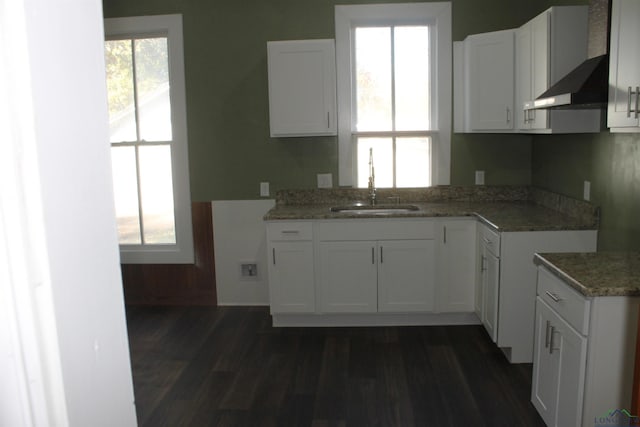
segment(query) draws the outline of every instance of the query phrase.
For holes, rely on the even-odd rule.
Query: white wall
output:
[[[4,324],[0,331],[0,360],[2,377],[14,369],[9,385],[0,389],[0,425],[110,426],[136,426],[136,420],[111,182],[103,44],[102,5],[101,0],[0,0],[0,52],[2,75],[0,110],[2,174],[0,202],[0,286]]]
[[[266,212],[274,206],[274,200],[247,200],[243,201],[212,201],[213,219],[214,247],[218,305],[268,305],[269,301],[268,293],[266,241],[265,226],[262,218]],[[255,279],[243,280],[240,275],[240,262],[255,261],[258,265],[258,275]]]

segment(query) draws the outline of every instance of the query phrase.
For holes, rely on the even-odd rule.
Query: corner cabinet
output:
[[[267,43],[269,96],[270,134],[273,137],[337,135],[336,80],[335,55],[335,43],[333,39],[314,40],[271,41]]]
[[[514,127],[513,117],[514,95],[514,30],[499,31],[467,36],[463,43],[454,43],[454,55],[458,62],[455,66],[456,70],[456,80],[455,130],[465,132],[499,132],[512,131]]]
[[[640,54],[637,46],[640,39],[640,3],[636,0],[613,0],[612,6],[610,48],[608,126],[612,132],[640,132]]]
[[[533,357],[536,286],[536,268],[532,261],[536,252],[595,252],[596,248],[597,234],[596,230],[500,232],[482,223],[478,226],[477,242],[478,257],[477,261],[475,311],[492,340],[501,348],[511,363],[532,363]]]
[[[314,260],[312,222],[297,221],[295,222],[288,222],[268,223],[267,228],[268,254],[269,261],[268,266],[271,313],[311,313],[315,311]]]
[[[561,6],[548,9],[523,25],[516,32],[515,77],[516,127],[519,131],[530,133],[584,133],[600,131],[600,109],[573,110],[569,109],[559,110],[538,110],[526,109],[525,105],[538,97],[587,58],[588,6]]]

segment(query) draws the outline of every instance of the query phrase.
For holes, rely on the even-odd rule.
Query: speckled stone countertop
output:
[[[366,212],[331,212],[330,207],[347,205],[366,200],[367,189],[305,190],[286,190],[278,192],[275,206],[263,218],[268,221],[278,220],[380,218],[456,217],[473,216],[500,231],[586,230],[598,228],[598,209],[589,203],[575,200],[542,190],[525,187],[492,187],[488,186],[470,187],[441,186],[424,189],[378,190],[378,203],[391,205],[395,203],[416,205],[419,210],[381,214]]]
[[[555,253],[535,254],[534,263],[538,265],[542,265],[574,289],[587,297],[604,296],[640,296],[640,253],[598,252],[594,253]]]

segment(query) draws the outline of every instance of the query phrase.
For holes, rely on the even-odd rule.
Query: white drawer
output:
[[[282,222],[278,221],[279,222],[271,222],[267,223],[267,241],[294,241],[313,240],[313,223],[310,221],[286,221]]]
[[[376,240],[435,239],[436,235],[436,220],[428,219],[409,220],[405,219],[389,219],[378,220],[374,219],[352,220],[330,220],[319,222],[317,226],[318,240],[323,241],[343,241]]]
[[[486,225],[481,225],[480,232],[481,244],[485,245],[490,252],[497,257],[500,257],[500,234],[492,230]]]
[[[537,292],[539,296],[565,320],[578,331],[584,335],[588,335],[590,301],[576,291],[570,288],[567,284],[543,267],[538,266],[538,277]]]

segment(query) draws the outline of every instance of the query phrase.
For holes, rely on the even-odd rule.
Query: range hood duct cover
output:
[[[534,101],[525,104],[525,109],[571,109],[602,108],[606,105],[608,98],[608,73],[609,63],[608,46],[610,22],[610,0],[591,0],[589,5],[588,50],[589,58],[547,90]]]

